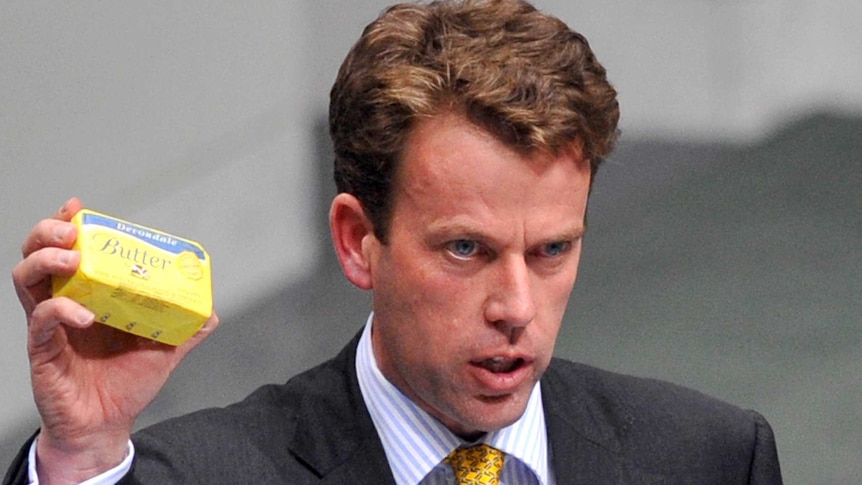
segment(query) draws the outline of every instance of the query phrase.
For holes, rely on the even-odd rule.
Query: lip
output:
[[[469,366],[472,376],[479,385],[481,389],[481,394],[490,397],[495,397],[514,393],[521,388],[532,376],[532,359],[519,355],[510,355],[499,354],[486,358],[482,358],[470,361]],[[508,360],[519,360],[520,364],[515,368],[507,372],[494,372],[481,365],[481,362],[493,357],[501,357]]]

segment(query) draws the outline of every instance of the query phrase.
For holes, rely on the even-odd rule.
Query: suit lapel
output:
[[[335,359],[316,370],[314,390],[303,396],[295,433],[290,447],[292,452],[320,477],[320,483],[350,483],[374,485],[395,484],[379,437],[362,398],[355,372],[355,354],[358,336]],[[564,485],[620,483],[633,470],[622,455],[615,425],[608,421],[609,410],[602,407],[612,405],[614,399],[604,400],[593,391],[588,373],[578,372],[578,367],[564,366],[555,360],[542,378],[544,408],[551,450],[551,464],[558,484]],[[627,410],[620,408],[610,411],[612,415],[625,419]]]
[[[302,397],[296,430],[291,446],[291,451],[311,468],[322,479],[319,483],[395,484],[381,442],[362,398],[355,372],[355,359],[358,335],[334,360],[318,369],[315,379],[315,389]]]
[[[591,484],[607,484],[620,483],[625,467],[620,458],[620,446],[613,426],[607,421],[589,393],[590,386],[580,385],[579,381],[583,376],[567,373],[563,375],[553,363],[542,378],[543,402],[551,450],[551,463],[558,485]]]

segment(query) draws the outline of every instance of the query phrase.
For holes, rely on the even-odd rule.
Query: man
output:
[[[476,451],[491,458],[498,483],[622,483],[773,484],[782,482],[771,428],[761,416],[669,384],[617,375],[551,358],[555,340],[576,277],[591,179],[616,138],[617,97],[584,39],[560,22],[517,0],[468,1],[394,6],[368,27],[343,64],[331,93],[330,128],[336,154],[335,177],[339,192],[331,204],[330,223],[335,248],[345,276],[358,287],[372,291],[372,313],[361,333],[335,358],[280,385],[264,386],[241,403],[170,420],[129,437],[135,418],[160,389],[173,367],[217,326],[215,314],[191,341],[174,349],[93,325],[93,314],[69,300],[50,297],[49,276],[74,272],[80,256],[69,250],[76,236],[67,221],[82,205],[74,198],[51,219],[39,222],[23,244],[24,259],[12,272],[28,321],[33,390],[43,423],[34,441],[26,445],[7,476],[7,482],[71,483],[97,476],[97,483],[454,483],[462,468],[461,456]]]

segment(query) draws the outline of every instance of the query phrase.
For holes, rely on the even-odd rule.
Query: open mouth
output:
[[[502,357],[494,357],[477,362],[476,365],[494,373],[509,373],[518,369],[524,365],[525,361],[521,358],[509,359]]]

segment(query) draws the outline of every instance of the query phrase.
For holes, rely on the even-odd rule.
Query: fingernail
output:
[[[65,216],[68,209],[67,210],[68,205],[71,200],[72,199],[70,199],[65,202],[61,206],[57,211],[60,216]]]
[[[93,313],[86,309],[82,308],[77,311],[75,315],[75,323],[82,326],[88,324],[93,321],[95,317]]]

